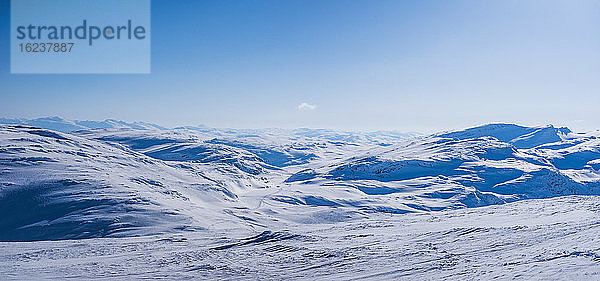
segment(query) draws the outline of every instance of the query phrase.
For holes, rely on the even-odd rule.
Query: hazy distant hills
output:
[[[109,119],[102,121],[94,121],[72,120],[65,119],[61,117],[56,116],[54,117],[48,117],[32,119],[20,119],[0,118],[0,124],[10,124],[27,125],[61,132],[68,133],[73,131],[82,130],[97,129],[118,128],[141,129],[156,129],[160,130],[165,128],[151,123],[139,122],[129,123],[117,120]]]

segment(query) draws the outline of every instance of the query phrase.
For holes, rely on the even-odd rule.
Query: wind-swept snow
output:
[[[368,218],[343,223],[299,225],[283,231],[262,231],[252,235],[211,232],[193,232],[135,238],[72,240],[29,243],[0,243],[0,277],[11,280],[52,279],[90,279],[245,280],[594,280],[600,275],[599,196],[568,196],[553,199],[527,200],[505,205],[400,215],[373,214]]]

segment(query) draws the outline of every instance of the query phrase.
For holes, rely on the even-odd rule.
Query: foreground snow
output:
[[[253,237],[240,237],[234,233],[195,233],[191,232],[138,238],[109,238],[40,242],[0,243],[0,274],[3,278],[20,280],[72,278],[82,279],[109,278],[118,280],[152,278],[169,279],[270,280],[304,279],[343,280],[365,279],[380,280],[488,280],[492,279],[513,280],[598,280],[600,272],[600,196],[568,196],[551,199],[526,200],[504,205],[416,214],[394,215],[379,214],[363,220],[333,224],[297,225],[286,230],[260,233]]]

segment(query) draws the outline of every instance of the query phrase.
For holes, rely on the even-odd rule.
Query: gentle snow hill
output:
[[[70,135],[32,127],[16,126],[0,126],[0,214],[0,241],[11,241],[51,240],[77,238],[134,236],[204,228],[217,222],[226,223],[229,217],[221,213],[222,205],[236,200],[236,196],[228,187],[209,177],[198,167],[192,166],[172,165],[140,154],[118,145],[111,145]]]
[[[210,142],[202,139],[196,135],[178,131],[170,131],[164,132],[136,130],[111,129],[82,131],[72,133],[90,139],[94,139],[111,143],[117,143],[153,158],[168,161],[192,162],[205,163],[220,163],[229,164],[244,172],[256,175],[261,173],[270,166],[266,164],[256,155],[248,151],[234,147]]]

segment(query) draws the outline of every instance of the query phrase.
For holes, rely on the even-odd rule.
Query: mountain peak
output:
[[[438,137],[455,139],[460,140],[484,137],[493,137],[503,142],[509,143],[518,148],[532,148],[539,145],[559,141],[563,139],[571,130],[565,127],[557,128],[550,124],[548,125],[536,127],[528,127],[520,125],[507,123],[491,123],[455,131],[446,132],[433,135]]]

